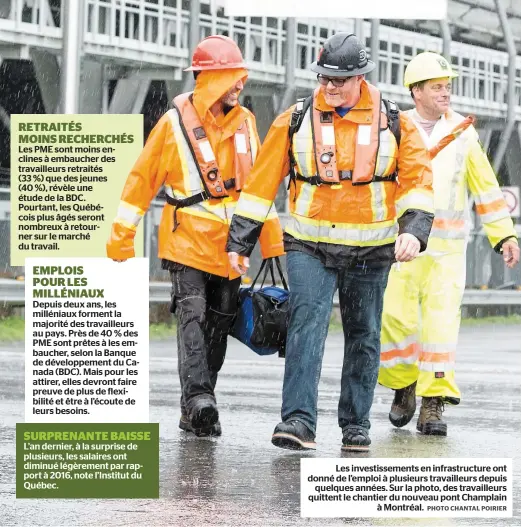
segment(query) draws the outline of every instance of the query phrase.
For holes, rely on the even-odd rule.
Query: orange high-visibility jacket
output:
[[[166,195],[176,199],[184,199],[199,194],[204,188],[193,154],[180,126],[180,118],[176,109],[170,109],[159,121],[151,133],[144,148],[126,181],[118,211],[107,246],[108,257],[115,259],[126,259],[134,256],[134,239],[137,226],[154,198],[164,184]],[[224,198],[209,199],[193,205],[177,209],[176,214],[177,225],[174,232],[174,206],[167,203],[164,207],[159,228],[158,256],[162,259],[179,263],[220,276],[234,278],[238,276],[230,268],[225,248],[229,227],[239,195],[233,186]],[[254,116],[245,108],[238,106],[216,118],[209,109],[214,103],[236,83],[246,77],[246,70],[202,71],[197,78],[192,100],[211,148],[205,145],[205,156],[214,154],[222,181],[226,181],[236,177],[239,171],[244,176],[245,166],[236,169],[238,155],[245,150],[255,159],[260,145]],[[282,232],[275,208],[271,207],[260,238],[262,256],[266,258],[283,254]],[[245,136],[250,138],[249,145],[243,144]],[[242,139],[235,137],[241,132]]]
[[[285,229],[284,241],[286,250],[301,250],[316,254],[336,268],[354,261],[392,261],[394,257],[394,243],[399,233],[411,233],[419,239],[422,251],[425,250],[433,218],[432,172],[429,155],[416,127],[408,117],[400,113],[401,138],[399,148],[394,135],[388,130],[378,130],[384,121],[375,122],[378,113],[372,110],[381,106],[379,91],[362,81],[360,101],[343,118],[326,104],[321,91],[316,92],[312,104],[318,111],[329,113],[314,126],[333,125],[334,135],[326,130],[321,133],[335,149],[336,169],[343,173],[354,172],[355,163],[360,163],[372,172],[365,178],[358,172],[359,181],[366,181],[376,174],[378,180],[365,184],[355,184],[349,179],[340,178],[339,183],[314,185],[305,180],[317,174],[311,121],[306,116],[291,145],[293,155],[297,162],[298,179],[290,185],[290,217]],[[267,216],[279,185],[290,169],[288,132],[294,105],[275,120],[264,142],[251,174],[242,192],[230,230],[227,250],[248,256],[261,224]],[[371,153],[377,160],[355,159],[355,152]],[[363,149],[356,146],[375,142],[376,147]],[[398,179],[384,181],[396,171]],[[315,128],[314,138],[321,131]]]

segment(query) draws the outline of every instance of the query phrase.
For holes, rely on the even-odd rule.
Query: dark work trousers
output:
[[[171,267],[172,291],[172,310],[176,310],[177,324],[178,368],[181,390],[181,410],[183,415],[189,416],[195,400],[204,397],[216,402],[214,391],[218,374],[224,362],[227,345],[227,337],[235,318],[237,310],[238,294],[241,282],[240,278],[232,280],[205,272],[180,264],[175,264]]]

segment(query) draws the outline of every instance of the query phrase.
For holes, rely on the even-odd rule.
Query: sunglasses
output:
[[[340,87],[344,86],[345,82],[351,79],[353,77],[343,78],[338,78],[328,77],[321,74],[317,74],[317,79],[320,84],[324,86],[327,86],[330,81],[335,87]]]

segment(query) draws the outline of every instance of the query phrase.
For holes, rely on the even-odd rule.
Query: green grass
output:
[[[0,342],[15,342],[24,340],[24,334],[25,322],[22,317],[13,317],[0,318]],[[495,316],[480,318],[468,318],[462,320],[462,326],[469,326],[473,327],[485,325],[508,325],[521,324],[521,315],[513,315],[509,316]],[[150,324],[150,340],[160,340],[173,338],[176,334],[176,328],[175,324],[169,325],[163,323],[159,324]],[[333,315],[330,324],[330,333],[341,332],[342,328],[341,322]]]
[[[149,334],[150,340],[161,340],[171,338],[176,335],[176,328],[175,324],[169,325],[162,323],[156,324],[150,324],[149,330]]]
[[[25,337],[25,320],[21,317],[15,317],[13,316],[11,317],[0,318],[0,342],[4,342],[23,341]]]
[[[479,326],[483,324],[504,325],[510,325],[521,324],[521,315],[512,315],[508,316],[493,316],[482,318],[470,318],[462,319],[462,326]]]

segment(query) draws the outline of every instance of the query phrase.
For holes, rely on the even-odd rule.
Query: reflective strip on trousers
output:
[[[419,365],[421,370],[423,364],[436,366],[439,364],[455,363],[456,343],[441,343],[435,344],[429,343],[425,343],[421,346],[421,350],[419,356]],[[443,370],[436,369],[432,371],[445,371]]]
[[[430,372],[442,372],[446,373],[455,370],[455,361],[447,362],[432,363],[430,362],[423,362],[419,361],[418,365],[419,371]]]
[[[390,368],[399,364],[414,364],[418,359],[419,348],[417,335],[410,335],[403,340],[397,343],[381,343],[381,367],[386,368]]]
[[[426,371],[445,372],[447,365],[452,365],[452,370],[455,363],[455,344],[424,344],[420,346],[415,335],[412,335],[397,344],[391,343],[381,345],[381,368],[391,368],[399,364],[414,364],[418,361],[419,370]]]
[[[376,245],[376,246],[394,243],[398,232],[398,226],[396,222],[392,220],[375,225],[339,223],[337,222],[319,221],[308,218],[298,217],[292,214],[285,229],[287,233],[298,239],[316,242],[331,243],[343,245],[366,246]]]
[[[445,372],[453,370],[455,366],[455,357],[457,344],[453,342],[449,343],[424,343],[421,347],[418,366],[421,371],[438,372]]]

